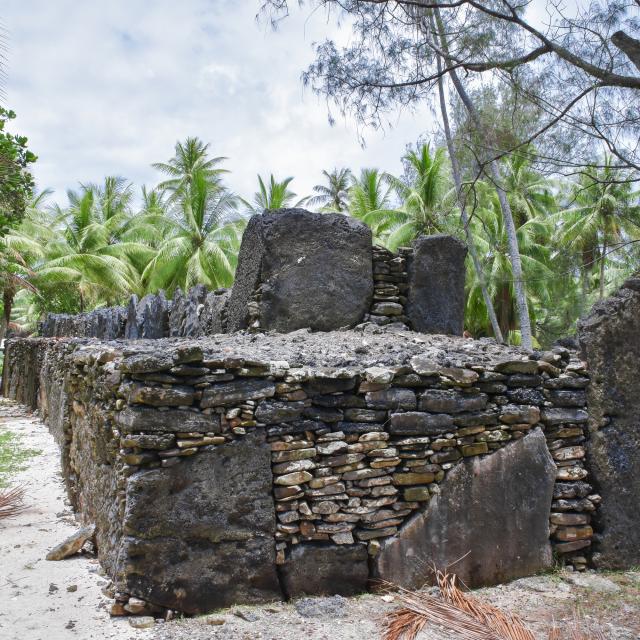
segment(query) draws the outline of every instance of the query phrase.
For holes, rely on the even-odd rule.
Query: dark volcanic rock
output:
[[[287,598],[297,598],[303,595],[335,595],[352,596],[366,591],[369,573],[367,547],[361,544],[347,545],[330,545],[319,543],[306,543],[294,545],[290,556],[281,568],[283,587]]]
[[[409,261],[408,273],[409,285],[406,313],[414,330],[426,333],[436,333],[459,335],[463,333],[465,269],[466,245],[453,237],[445,235],[435,235],[416,239],[414,246],[414,252]]]
[[[326,331],[359,323],[369,308],[373,292],[371,231],[362,223],[345,215],[312,213],[301,209],[284,209],[253,216],[244,233],[239,255],[235,281],[227,309],[228,327],[231,331],[247,328],[249,320],[248,304],[253,301],[256,293],[260,293],[258,304],[261,329],[288,332],[307,327],[316,330]]]
[[[640,417],[640,380],[638,376],[638,364],[640,360],[640,279],[627,281],[615,295],[594,307],[591,313],[579,326],[579,339],[591,374],[591,383],[587,390],[590,438],[587,443],[587,464],[594,484],[603,499],[595,517],[596,527],[599,531],[594,550],[594,561],[598,566],[615,569],[629,568],[640,564]]]
[[[402,528],[397,537],[386,539],[374,561],[374,576],[406,588],[418,588],[433,579],[431,567],[455,567],[455,573],[469,587],[494,584],[535,573],[552,565],[548,520],[552,497],[556,468],[548,452],[543,433],[537,430],[486,457],[466,460],[451,470],[441,485],[441,493],[433,498],[426,509],[412,517]]]
[[[126,584],[117,585],[120,589],[158,604],[195,614],[234,604],[263,602],[281,598],[275,565],[275,510],[271,493],[272,483],[270,452],[263,433],[254,432],[237,441],[201,452],[172,467],[137,473],[128,480],[123,543],[120,555],[120,563],[127,566]]]

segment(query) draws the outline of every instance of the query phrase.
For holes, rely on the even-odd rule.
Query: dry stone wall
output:
[[[470,553],[464,572],[470,583],[491,583],[549,567],[552,548],[583,569],[591,539],[590,517],[597,505],[584,464],[585,427],[584,388],[588,380],[584,366],[564,348],[531,355],[490,342],[422,335],[365,325],[359,330],[320,334],[300,331],[287,335],[234,334],[213,339],[112,342],[36,339],[8,341],[2,393],[37,404],[61,445],[64,471],[71,498],[85,521],[96,522],[100,560],[117,588],[114,613],[163,607],[195,614],[239,602],[255,602],[310,593],[357,593],[382,578],[407,586],[429,580],[430,559],[444,565],[457,560],[463,547]],[[466,531],[453,546],[446,542],[453,532]],[[26,381],[31,371],[40,384]]]

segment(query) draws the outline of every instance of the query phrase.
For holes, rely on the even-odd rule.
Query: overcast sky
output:
[[[246,198],[256,190],[256,174],[274,173],[278,179],[294,175],[293,191],[306,196],[321,177],[320,170],[347,165],[356,171],[373,165],[394,173],[401,170],[400,160],[406,145],[432,129],[429,110],[398,115],[387,132],[365,130],[366,148],[360,147],[355,122],[338,119],[334,127],[328,125],[326,103],[301,86],[300,73],[313,58],[312,43],[328,36],[346,38],[322,13],[297,12],[276,31],[255,20],[259,0],[4,0],[1,18],[9,34],[7,104],[19,114],[13,129],[29,137],[31,149],[40,157],[34,170],[39,189],[53,187],[56,200],[63,202],[65,190],[82,182],[98,182],[106,175],[123,175],[138,185],[153,185],[160,179],[149,164],[170,158],[176,140],[195,135],[210,143],[213,154],[228,156],[229,185]]]

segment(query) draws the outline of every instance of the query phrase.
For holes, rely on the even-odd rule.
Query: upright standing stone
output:
[[[250,318],[259,318],[260,329],[288,332],[303,328],[327,331],[358,324],[369,308],[373,292],[372,259],[372,239],[370,229],[362,223],[345,215],[312,213],[301,209],[285,209],[252,216],[244,233],[239,255],[235,281],[227,309],[228,331],[244,329],[250,324]]]
[[[464,583],[471,587],[495,584],[536,573],[551,566],[552,560],[548,521],[555,479],[556,467],[548,451],[543,433],[537,429],[526,436],[485,457],[465,460],[450,471],[441,485],[440,494],[433,497],[427,508],[406,522],[396,537],[386,539],[374,561],[374,576],[403,587],[413,589],[433,580],[433,567],[455,572]]]
[[[241,439],[186,458],[176,466],[134,474],[127,483],[122,545],[118,557],[118,589],[164,606],[193,614],[203,613],[238,603],[258,603],[282,598],[275,563],[275,511],[272,494],[271,453],[263,432],[254,431]]]
[[[594,563],[602,568],[625,569],[640,564],[640,287],[640,279],[629,279],[617,293],[594,307],[590,314],[579,326],[579,337],[584,356],[587,360],[591,381],[587,392],[590,437],[586,444],[587,452],[586,463],[590,472],[590,477],[602,498],[602,502],[595,515],[595,524],[599,534],[594,540]]]
[[[413,256],[409,259],[408,274],[408,291],[406,313],[413,329],[424,333],[462,335],[463,329],[465,298],[464,292],[465,282],[465,260],[467,249],[464,243],[449,235],[434,235],[419,238],[415,241]]]

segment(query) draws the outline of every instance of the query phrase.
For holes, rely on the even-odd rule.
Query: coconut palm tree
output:
[[[613,264],[614,256],[609,253],[627,240],[640,238],[640,208],[638,199],[639,193],[633,191],[631,181],[622,181],[613,166],[611,156],[606,156],[601,168],[592,167],[584,173],[571,189],[571,199],[573,206],[559,212],[554,218],[559,224],[558,242],[566,250],[574,249],[580,252],[583,294],[586,299],[590,292],[589,277],[597,268],[598,276],[598,296],[601,300],[605,296],[606,282],[606,269],[608,264]]]
[[[447,208],[444,202],[448,188],[446,172],[446,160],[444,150],[440,149],[431,155],[429,144],[423,144],[415,151],[411,150],[403,158],[409,166],[414,177],[410,183],[392,177],[388,178],[402,202],[401,208],[393,212],[389,234],[384,243],[394,252],[400,246],[407,245],[418,235],[427,235],[443,231],[445,224],[445,212]]]
[[[326,180],[326,184],[318,184],[313,187],[313,190],[316,195],[312,196],[306,203],[313,207],[319,207],[321,211],[333,211],[341,213],[347,211],[348,207],[349,189],[353,180],[353,177],[350,169],[346,168],[339,169],[335,168],[330,173],[323,169],[322,173]]]
[[[349,215],[361,220],[371,227],[374,239],[380,244],[384,243],[384,239],[397,219],[397,211],[392,206],[392,187],[388,174],[380,172],[377,168],[363,169],[359,177],[355,179],[349,193]]]
[[[508,336],[511,342],[519,342],[518,319],[513,289],[514,280],[505,225],[497,195],[488,185],[479,185],[481,202],[472,221],[472,234],[483,272],[486,276],[489,291],[503,335]],[[535,319],[536,309],[551,305],[547,280],[554,276],[550,265],[550,239],[552,227],[548,219],[534,218],[523,223],[516,230],[524,276],[527,286],[527,301],[531,316]],[[466,315],[468,327],[474,335],[487,335],[490,325],[475,270],[469,264],[467,278],[469,285]]]
[[[552,214],[556,207],[556,200],[551,189],[551,184],[548,178],[533,169],[528,155],[524,153],[509,155],[503,162],[504,188],[508,196],[516,225],[518,226],[531,219]]]
[[[34,282],[38,287],[49,288],[61,285],[71,287],[76,290],[81,311],[103,303],[114,304],[133,292],[141,293],[141,275],[132,261],[134,257],[142,262],[149,259],[152,252],[148,246],[132,237],[133,215],[129,205],[131,188],[123,179],[109,177],[101,187],[94,185],[81,185],[79,191],[68,191],[69,206],[65,208],[55,206],[48,212],[49,226],[54,232],[46,241],[45,254],[42,262],[34,267]]]
[[[167,175],[168,179],[158,184],[158,190],[168,192],[173,197],[178,197],[177,193],[183,193],[193,180],[196,172],[214,185],[219,185],[223,174],[229,171],[218,166],[228,158],[224,157],[209,157],[209,143],[205,143],[196,137],[187,137],[184,142],[176,141],[174,157],[165,163],[155,163],[151,166]]]
[[[274,211],[279,209],[302,206],[307,201],[307,197],[300,198],[296,200],[297,194],[293,192],[288,188],[294,177],[288,177],[281,181],[277,181],[272,173],[267,184],[259,174],[258,179],[259,190],[254,194],[252,203],[242,200],[247,207],[249,214],[258,214],[266,210]]]
[[[167,236],[160,246],[157,253],[144,270],[143,281],[148,291],[165,290],[171,294],[178,286],[185,290],[196,284],[203,284],[210,288],[228,286],[232,283],[237,260],[237,254],[245,221],[237,215],[238,199],[224,187],[211,182],[207,169],[193,171],[188,187],[185,183],[175,195],[169,217],[171,228]]]

